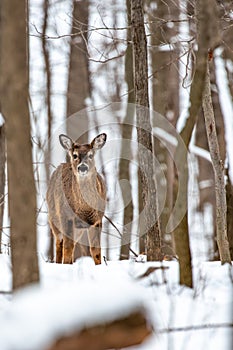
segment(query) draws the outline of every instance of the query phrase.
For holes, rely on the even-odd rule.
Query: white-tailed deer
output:
[[[96,169],[94,160],[95,152],[103,147],[106,141],[107,135],[103,133],[94,138],[90,144],[79,144],[75,142],[69,137],[63,134],[59,136],[60,143],[67,152],[69,157],[69,162],[60,164],[52,175],[47,193],[48,212],[49,222],[51,229],[56,241],[56,263],[73,263],[76,253],[79,255],[91,255],[96,265],[101,263],[101,255],[100,240],[102,225],[102,218],[104,214],[106,198],[106,190],[104,181]],[[82,240],[86,234],[86,241]]]

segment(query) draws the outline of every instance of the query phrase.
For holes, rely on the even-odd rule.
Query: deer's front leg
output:
[[[50,223],[51,231],[54,236],[56,243],[56,263],[62,263],[62,258],[63,240],[62,235],[55,225],[54,225],[52,221],[50,221]]]
[[[102,226],[102,222],[97,222],[89,228],[88,232],[88,236],[90,248],[90,252],[93,259],[96,265],[101,264],[101,252],[100,241]]]
[[[65,231],[66,231],[64,235],[63,236],[63,263],[66,264],[72,264],[73,250],[74,246],[73,233],[73,221],[71,220],[70,219],[67,223],[67,227]]]

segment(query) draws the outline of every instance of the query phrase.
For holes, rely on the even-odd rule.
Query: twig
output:
[[[107,267],[108,263],[107,265],[107,260],[106,256],[103,256],[104,261]]]
[[[108,62],[119,58],[124,56],[126,52],[127,51],[122,51],[122,52],[115,56],[108,58],[104,60],[96,60],[92,58],[88,58],[88,60],[96,63],[101,63],[103,64]]]
[[[105,215],[104,216],[109,222],[116,230],[122,239],[122,235],[119,230],[116,226],[112,221],[112,220]],[[136,257],[138,257],[138,255],[137,252],[136,254],[134,250],[129,247],[130,252]]]
[[[194,331],[198,331],[204,329],[208,329],[227,328],[233,328],[233,323],[222,323],[220,324],[206,324],[193,326],[181,327],[171,327],[158,330],[154,331],[158,334],[170,333],[175,332]]]
[[[0,294],[7,295],[14,293],[11,291],[0,291]]]
[[[163,271],[169,269],[169,267],[161,265],[161,266],[154,267],[152,266],[147,269],[146,272],[145,272],[141,275],[137,276],[136,280],[137,279],[141,279],[147,277],[152,273],[155,271],[159,270],[163,270],[161,271],[165,272]]]

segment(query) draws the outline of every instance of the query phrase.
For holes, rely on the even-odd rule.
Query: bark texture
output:
[[[1,246],[2,240],[3,218],[4,211],[5,193],[5,167],[6,157],[5,150],[5,128],[4,123],[1,127],[0,125],[0,255],[2,251],[2,244]]]
[[[50,53],[47,39],[46,38],[48,24],[49,6],[49,0],[44,0],[43,5],[43,13],[44,17],[42,29],[42,48],[44,60],[45,70],[45,79],[46,83],[45,92],[45,102],[47,109],[47,141],[48,139],[47,145],[45,165],[46,175],[46,179],[48,185],[50,177],[51,153],[51,133],[53,117],[51,99],[52,94],[51,90],[52,74],[50,62]],[[49,238],[47,254],[48,260],[52,262],[54,259],[54,241],[53,236],[50,229],[48,233]]]
[[[216,228],[215,224],[216,220],[216,203],[215,198],[214,175],[212,163],[204,157],[198,156],[198,176],[199,198],[199,202],[198,211],[204,213],[205,207],[207,203],[211,204],[213,212],[213,242],[211,245],[212,247],[209,253],[209,257],[211,260],[215,259],[219,260],[219,255],[217,246],[216,241]],[[224,164],[225,163],[226,153],[225,129],[221,107],[219,99],[219,92],[217,88],[216,77],[215,73],[216,69],[214,59],[209,67],[210,71],[210,85],[214,87],[211,91],[211,96],[214,112],[218,142],[220,149],[220,156]],[[195,140],[195,144],[199,147],[209,152],[209,149],[206,131],[205,122],[202,108],[199,113],[197,122],[196,127]]]
[[[134,109],[131,104],[135,102],[134,92],[133,69],[133,59],[131,37],[131,30],[130,26],[131,20],[131,11],[130,0],[126,0],[127,8],[128,25],[127,34],[127,38],[128,42],[125,59],[125,79],[128,89],[128,103],[126,111],[126,115],[122,127],[122,145],[120,161],[119,168],[119,174],[120,180],[122,179],[127,181],[130,185],[130,174],[129,169],[132,156],[131,150],[127,144],[124,146],[124,140],[130,141],[132,138],[132,125],[134,125]],[[122,195],[124,203],[124,230],[122,236],[121,242],[120,259],[128,259],[129,255],[129,251],[131,238],[131,225],[133,218],[132,188],[131,187],[127,189],[127,199],[124,195],[122,190]],[[126,146],[127,148],[127,157],[125,157],[126,152],[124,148]]]
[[[136,107],[137,129],[137,135],[139,146],[139,152],[138,156],[139,162],[139,181],[141,182],[142,198],[144,213],[140,215],[140,232],[145,232],[145,240],[146,252],[148,260],[161,260],[161,237],[157,206],[157,192],[154,166],[152,140],[152,132],[150,120],[148,90],[148,71],[147,48],[147,43],[144,24],[143,1],[141,0],[131,0],[131,10],[132,32],[134,67],[134,77],[135,97]]]
[[[1,3],[2,9],[2,26],[1,31],[2,35],[1,46],[2,65],[1,84],[1,96],[2,112],[5,118],[6,122],[7,160],[9,188],[9,207],[11,231],[11,244],[13,275],[13,289],[17,288],[32,282],[38,281],[39,277],[38,269],[36,239],[36,195],[32,164],[32,149],[30,131],[30,118],[28,104],[28,53],[27,12],[28,6],[27,1],[5,0]]]
[[[185,125],[180,134],[181,138],[178,140],[178,144],[175,156],[175,163],[177,171],[176,177],[179,182],[175,181],[174,188],[174,198],[176,198],[176,203],[173,212],[172,224],[176,226],[173,232],[176,248],[176,252],[179,257],[180,271],[180,283],[192,287],[192,276],[191,255],[189,242],[188,223],[188,217],[187,212],[179,222],[175,219],[180,217],[180,213],[184,207],[187,207],[188,175],[188,171],[187,152],[184,152],[184,146],[188,149],[192,134],[202,102],[202,96],[204,88],[206,69],[206,63],[209,48],[214,48],[219,41],[219,36],[217,22],[217,10],[215,0],[197,0],[195,10],[196,10],[197,32],[197,38],[198,50],[196,54],[196,63],[194,75],[190,91],[190,105],[188,113],[189,115]]]
[[[233,261],[233,187],[229,177],[229,174],[227,174],[226,194],[227,204],[227,232],[228,236],[229,246],[231,257],[231,261]]]
[[[151,54],[151,60],[153,76],[152,81],[152,94],[153,110],[161,114],[170,123],[175,127],[179,114],[179,48],[177,44],[173,44],[172,40],[179,32],[179,24],[174,22],[172,27],[167,26],[167,20],[178,20],[179,16],[179,0],[158,1],[154,7],[155,1],[151,0],[148,12],[150,24],[151,40],[151,46],[150,50]],[[174,254],[174,245],[172,241],[172,235],[167,233],[166,229],[173,205],[173,193],[174,169],[173,160],[168,150],[160,140],[154,137],[154,152],[160,166],[156,168],[156,177],[157,181],[159,204],[165,192],[166,194],[166,199],[161,208],[160,221],[163,253],[168,254]],[[169,46],[169,51],[163,48]],[[154,127],[158,126],[155,121]]]
[[[220,255],[221,263],[231,263],[231,259],[228,240],[227,235],[227,224],[226,213],[227,211],[226,196],[224,178],[224,166],[221,158],[220,153],[217,136],[214,113],[212,101],[211,96],[210,79],[209,70],[209,63],[207,63],[207,68],[205,82],[205,87],[203,95],[203,108],[208,142],[211,158],[213,164],[215,184],[216,206],[216,226],[217,242]]]
[[[71,33],[74,35],[70,39],[70,55],[68,79],[67,102],[67,118],[73,114],[82,110],[86,107],[86,100],[90,95],[89,66],[87,48],[86,46],[88,41],[87,33],[88,27],[89,0],[83,0],[79,1],[73,0],[72,25]],[[68,122],[67,127],[68,134],[77,138],[77,132],[75,133],[75,128],[80,129],[78,141],[80,144],[87,143],[88,139],[88,114],[83,111],[81,119],[77,114],[77,124],[75,127]]]

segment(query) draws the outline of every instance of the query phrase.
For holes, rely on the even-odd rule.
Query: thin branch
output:
[[[111,224],[116,230],[121,238],[122,240],[122,235],[118,228],[116,226],[112,221],[110,218],[105,215],[104,216],[107,220],[107,222],[108,220],[110,224],[111,222]],[[129,249],[134,256],[137,257],[138,257],[138,254],[129,247]]]
[[[92,58],[89,58],[89,62],[90,61],[103,64],[108,62],[122,57],[125,56],[126,51],[124,51],[119,54],[119,55],[111,57],[112,58],[108,58],[104,60],[96,60]]]
[[[233,323],[222,323],[218,324],[206,324],[193,326],[181,327],[171,327],[158,330],[155,331],[156,334],[160,334],[178,332],[197,331],[206,329],[210,329],[227,328],[233,328]]]
[[[64,38],[68,38],[76,36],[87,33],[102,31],[126,31],[131,28],[131,26],[119,27],[109,27],[104,24],[104,26],[103,27],[99,27],[89,26],[89,28],[85,30],[78,30],[77,32],[73,33],[57,35],[44,35],[45,39],[52,40],[56,40]],[[144,24],[146,25],[153,24],[153,23],[157,24],[156,28],[160,28],[161,26],[166,25],[169,23],[179,23],[188,22],[189,20],[190,19],[176,20],[164,20],[160,19],[160,22],[163,22],[158,24],[158,20],[152,21],[145,21]],[[29,35],[33,37],[41,37],[43,34],[43,32],[40,32],[35,24],[30,24],[33,26],[35,30],[38,35],[30,33]],[[111,36],[107,36],[108,38],[112,38],[112,33]],[[81,22],[77,21],[79,24],[83,24]]]

